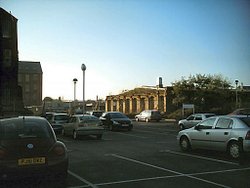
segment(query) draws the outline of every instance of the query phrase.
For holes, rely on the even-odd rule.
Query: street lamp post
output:
[[[76,84],[78,80],[75,78],[73,79],[74,85],[74,101],[76,101]]]
[[[238,107],[238,96],[237,89],[239,81],[239,80],[236,79],[235,81],[236,89],[235,87],[236,95],[235,101],[236,99],[235,103],[237,109]]]
[[[84,63],[83,65],[82,63],[81,68],[83,72],[83,115],[85,112],[85,73],[86,67]]]

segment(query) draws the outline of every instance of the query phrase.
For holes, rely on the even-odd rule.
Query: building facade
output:
[[[40,62],[24,61],[19,61],[18,78],[18,84],[22,87],[23,99],[24,106],[41,106],[42,104],[42,88],[43,74]]]
[[[24,110],[23,105],[21,88],[18,84],[18,55],[17,32],[17,19],[5,10],[0,7],[0,116],[7,116],[11,115],[20,114]]]
[[[162,87],[162,85],[157,85],[159,86],[146,86],[135,88],[135,89],[123,92],[121,94],[115,95],[111,95],[106,97],[106,103],[105,107],[106,107],[105,111],[118,111],[122,112],[126,114],[135,114],[139,113],[144,110],[155,109],[159,110],[162,113],[167,113],[171,108],[171,95],[172,87]]]

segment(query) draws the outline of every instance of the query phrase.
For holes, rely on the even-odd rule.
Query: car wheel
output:
[[[147,118],[146,117],[145,122],[149,122],[149,119]]]
[[[180,140],[180,147],[182,151],[186,152],[190,150],[191,148],[190,142],[189,141],[187,137],[186,136],[182,136]]]
[[[65,131],[66,130],[62,129],[62,136],[66,136]]]
[[[179,125],[180,129],[180,130],[184,130],[184,125],[182,124]]]
[[[136,121],[139,122],[139,118],[136,118]]]
[[[76,140],[78,138],[77,131],[74,130],[73,133],[73,139]]]
[[[229,145],[229,149],[228,152],[229,150],[229,155],[234,159],[238,159],[240,156],[240,148],[239,143],[235,141],[236,142],[231,142]]]
[[[113,131],[114,129],[113,125],[110,125],[109,128],[110,131]]]

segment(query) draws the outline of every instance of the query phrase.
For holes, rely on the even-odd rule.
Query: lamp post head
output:
[[[82,71],[85,71],[86,69],[86,68],[85,64],[82,64],[81,67]]]
[[[235,82],[236,86],[237,84],[238,86],[239,80],[236,79]]]
[[[75,83],[78,81],[75,77],[73,80],[74,84]]]

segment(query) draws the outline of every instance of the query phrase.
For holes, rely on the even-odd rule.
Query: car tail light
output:
[[[245,140],[250,140],[250,131],[248,131],[246,135]]]
[[[59,145],[55,146],[53,149],[53,153],[59,156],[66,154],[65,153],[65,148],[63,146]]]

